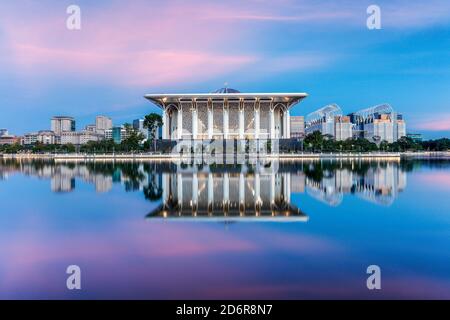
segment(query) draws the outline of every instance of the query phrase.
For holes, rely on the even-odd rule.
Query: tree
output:
[[[127,123],[124,126],[124,127],[126,131],[127,138],[125,139],[121,142],[121,146],[122,150],[131,151],[135,151],[140,149],[140,144],[145,138],[142,133],[141,133],[132,127],[131,124]]]
[[[156,151],[156,142],[155,137],[158,127],[162,126],[163,124],[162,118],[159,114],[153,113],[151,113],[145,116],[143,126],[148,129],[150,137],[150,139],[154,144],[154,151]]]
[[[304,143],[310,150],[311,151],[315,151],[322,148],[324,140],[324,138],[320,131],[314,131],[313,133],[309,134],[305,137]]]
[[[379,149],[381,151],[389,151],[390,146],[388,142],[385,140],[384,140],[380,142]]]

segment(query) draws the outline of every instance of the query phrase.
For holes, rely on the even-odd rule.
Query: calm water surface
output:
[[[165,162],[157,163],[87,163],[19,162],[0,160],[0,298],[143,298],[147,299],[254,298],[294,299],[309,298],[450,298],[450,161],[371,162],[353,161],[272,162],[240,165],[194,165]],[[80,266],[82,273],[82,291],[69,291],[66,287],[66,267],[73,264]],[[369,291],[366,286],[366,267],[373,264],[379,265],[382,273],[382,290]]]

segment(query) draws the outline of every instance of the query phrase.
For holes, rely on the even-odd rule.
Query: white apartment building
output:
[[[75,131],[76,126],[75,125],[75,121],[73,117],[61,116],[56,116],[51,119],[51,131],[52,131],[57,135],[61,135],[62,132],[69,131]]]

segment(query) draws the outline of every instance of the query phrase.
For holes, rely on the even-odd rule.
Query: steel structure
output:
[[[353,113],[354,118],[353,120],[355,124],[358,124],[370,122],[374,119],[375,115],[386,114],[391,114],[395,112],[393,108],[388,104],[386,103],[382,103],[384,104],[381,104],[364,109],[358,111]]]
[[[343,114],[341,108],[336,104],[329,104],[307,115],[306,118],[305,125],[307,128],[315,124],[322,122],[327,119],[334,118],[334,116],[342,116]]]

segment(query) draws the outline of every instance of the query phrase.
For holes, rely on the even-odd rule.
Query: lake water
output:
[[[195,165],[166,162],[138,163],[58,163],[38,161],[8,161],[0,159],[0,298],[74,299],[79,298],[198,299],[232,298],[273,299],[338,298],[450,298],[450,161],[321,161],[248,163],[241,165]],[[66,269],[71,264],[81,268],[81,290],[68,290]],[[381,290],[368,290],[366,283],[370,264],[381,268]]]

